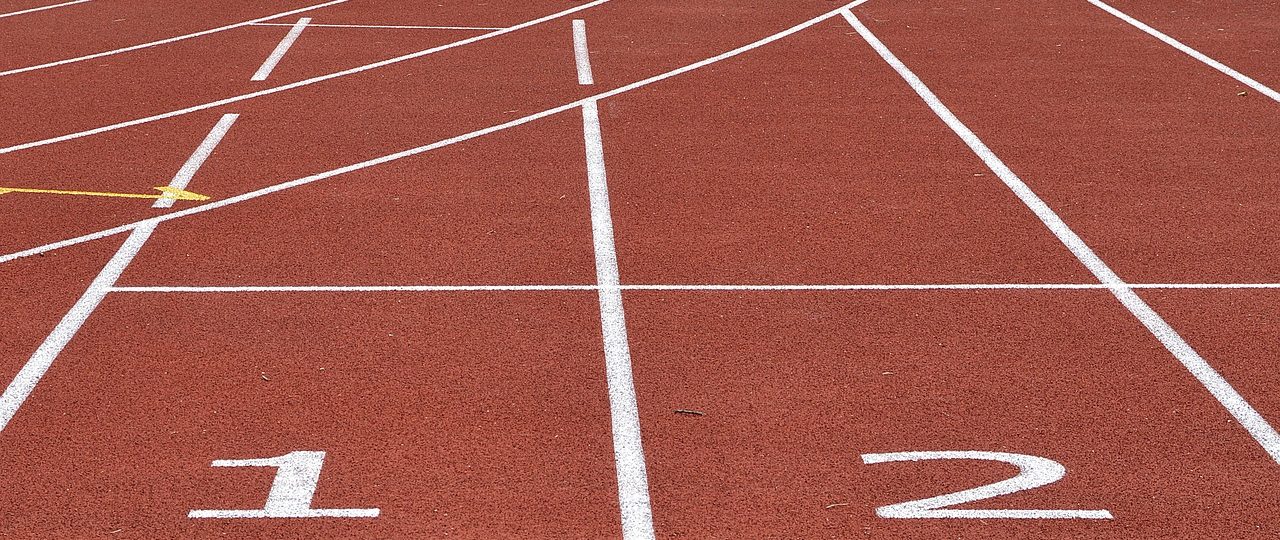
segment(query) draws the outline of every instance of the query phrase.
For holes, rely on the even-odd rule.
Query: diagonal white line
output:
[[[1206,361],[1157,313],[1151,308],[1092,251],[1078,235],[966,126],[938,99],[936,95],[847,9],[840,13],[858,33],[909,85],[945,124],[953,130],[970,148],[1047,227],[1108,289],[1227,410],[1249,433],[1276,462],[1280,464],[1280,434]]]
[[[2,71],[0,71],[0,77],[80,62],[84,61],[167,44],[247,26],[259,22],[304,12],[342,3],[348,0],[334,0],[324,3],[285,12],[270,15],[242,22],[202,31],[136,45],[47,63]],[[0,149],[0,154],[11,150],[8,149]]]
[[[63,349],[70,341],[108,293],[121,274],[154,230],[155,224],[148,224],[135,229],[91,283],[87,289],[23,366],[0,396],[0,431],[4,430]]]
[[[223,116],[171,180],[169,187],[181,190],[185,190],[191,180],[219,143],[240,115],[232,113],[228,113]],[[153,204],[153,208],[167,208],[172,207],[176,199],[169,197],[161,197]]]
[[[87,2],[91,0],[74,0],[72,1],[57,4],[44,6],[18,11],[0,14],[0,18],[4,18],[9,17],[52,9]]]
[[[306,27],[312,19],[304,17],[299,19],[291,28],[282,39],[251,78],[252,81],[265,81]]]
[[[1273,89],[1198,51],[1138,20],[1099,0],[1087,0],[1092,4],[1129,24],[1201,62],[1229,76],[1275,101],[1280,102],[1280,93]]]

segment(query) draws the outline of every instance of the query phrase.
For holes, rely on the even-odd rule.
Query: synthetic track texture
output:
[[[241,115],[187,188],[219,200],[560,108],[561,112],[455,144],[159,224],[110,293],[58,357],[1,436],[0,538],[644,538],[620,524],[607,359],[604,350],[584,145],[579,100],[713,57],[840,7],[832,1],[682,0],[651,2],[617,0],[494,38],[338,79],[76,139],[0,154],[0,186],[141,193],[166,184],[223,114]],[[654,526],[658,538],[1273,538],[1280,532],[1280,468],[1108,290],[692,290],[697,285],[1091,284],[1097,281],[839,16],[778,41],[598,102],[619,273],[628,336]],[[873,1],[857,8],[859,18],[1126,280],[1133,282],[1276,282],[1280,229],[1275,228],[1279,105],[1084,1]],[[54,137],[307,79],[482,34],[486,31],[308,27],[265,82],[248,80],[289,28],[264,24],[0,79],[1,147]],[[310,5],[305,3],[94,1],[0,20],[0,71],[183,34]],[[1273,363],[1280,302],[1274,290],[1142,290],[1141,295],[1268,419],[1280,418]],[[120,234],[0,264],[0,376],[12,377],[125,239]],[[1262,1],[1114,0],[1109,3],[1274,88],[1280,12]],[[889,519],[876,508],[1009,479],[1014,467],[980,460],[865,464],[866,453],[963,450],[1022,453],[1057,461],[1067,473],[1053,484],[963,505],[959,508],[1107,510],[1113,519]],[[0,195],[0,255],[161,215],[137,200]],[[352,0],[271,23],[510,27],[583,2],[390,1]],[[276,469],[210,466],[215,460],[267,458],[297,451],[326,451],[312,508],[379,508],[378,518],[190,519],[191,509],[262,509]],[[152,286],[496,285],[503,291],[168,292]],[[570,19],[584,20],[595,84],[581,85],[575,72]],[[36,5],[0,0],[0,14]]]

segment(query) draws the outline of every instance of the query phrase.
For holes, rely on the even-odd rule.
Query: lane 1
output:
[[[399,285],[592,284],[595,278],[580,118],[566,114],[335,179],[162,225],[122,278],[121,285]],[[297,168],[298,163],[251,157],[275,150],[264,130],[288,126],[253,122],[258,116],[247,115],[233,129],[242,130],[220,148],[220,160],[208,164],[192,187],[222,193],[246,189],[241,185],[263,162]]]
[[[119,533],[124,537],[351,538],[615,537],[619,535],[609,427],[609,407],[600,347],[598,310],[593,293],[311,295],[162,295],[111,293],[0,438],[0,459],[8,474],[25,479],[0,493],[0,533],[10,537],[78,537]],[[308,509],[379,509],[378,517],[188,518],[189,511],[264,509],[276,470],[272,467],[211,467],[213,461],[279,457],[302,451],[325,452]]]

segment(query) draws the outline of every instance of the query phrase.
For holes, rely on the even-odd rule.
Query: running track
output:
[[[0,0],[0,187],[143,194],[170,185],[211,197],[203,202],[11,192],[0,194],[1,378],[9,382],[0,401],[0,536],[8,538],[1274,538],[1280,531],[1280,380],[1273,362],[1280,353],[1280,93],[1280,12],[1272,2],[1167,0],[801,1],[706,0],[484,3],[471,1],[207,2]]]

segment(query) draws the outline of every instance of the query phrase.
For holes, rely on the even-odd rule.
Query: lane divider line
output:
[[[1090,3],[1153,37],[1228,76],[1277,102],[1280,102],[1280,93],[1269,87],[1210,57],[1103,2],[1099,0],[1088,0]]]
[[[305,28],[310,23],[311,19],[305,17],[299,19],[282,39],[251,78],[252,81],[265,81],[276,66],[282,59]]]
[[[62,351],[109,292],[111,288],[154,230],[156,224],[148,224],[135,229],[91,283],[87,289],[23,366],[0,396],[0,432],[2,432]]]
[[[388,59],[257,91],[221,99],[168,112],[50,138],[0,148],[0,155],[17,151],[75,139],[166,119],[242,101],[286,91],[403,62],[496,37],[553,20],[606,3],[612,0],[596,0],[513,26]],[[335,0],[334,3],[347,0]]]
[[[226,134],[240,115],[229,113],[223,115],[206,137],[179,170],[167,186],[174,190],[185,190],[191,180]],[[159,199],[153,204],[153,208],[169,208],[173,206],[176,197],[164,197]]]
[[[12,12],[0,14],[0,18],[4,18],[41,11],[88,2],[89,0],[73,0],[73,1],[33,8]]]
[[[654,540],[655,536],[637,399],[634,386],[632,364],[622,295],[609,197],[602,132],[596,99],[588,99],[582,103],[583,134],[598,297],[609,400],[622,534],[624,540]],[[571,23],[578,81],[582,85],[593,85],[584,20],[576,19]]]
[[[621,290],[652,291],[903,291],[976,290],[1110,290],[1111,285],[1096,283],[1073,284],[1069,283],[986,283],[979,284],[713,284],[621,284],[616,287]],[[113,292],[156,293],[256,293],[279,292],[336,292],[347,293],[370,292],[498,292],[597,291],[598,285],[549,285],[349,285],[245,286],[143,286],[113,287]],[[1280,289],[1280,283],[1148,283],[1144,284],[1127,284],[1131,289],[1175,289],[1218,290]]]
[[[618,494],[624,540],[651,540],[655,538],[637,400],[634,387],[631,357],[624,312],[607,184],[602,138],[596,101],[589,100],[582,104],[583,122],[593,241],[595,257],[603,342],[609,393]]]
[[[6,427],[46,373],[60,353],[76,334],[108,293],[113,290],[115,283],[154,231],[159,222],[151,222],[136,227],[68,312],[59,322],[19,371],[0,396],[0,433]],[[194,154],[203,152],[203,143]]]
[[[322,8],[345,2],[348,0],[332,0],[327,2],[293,10],[206,30],[126,47],[26,67],[0,71],[0,77],[33,71],[80,62],[167,44],[247,26],[255,23]]]
[[[452,26],[433,26],[411,25],[380,25],[358,24],[310,24],[309,27],[316,28],[346,28],[369,29],[419,29],[442,30],[501,30],[507,27]],[[293,26],[293,24],[287,23],[264,23],[253,23],[254,26]]]
[[[594,85],[587,45],[586,28],[585,21],[581,19],[574,19],[572,22],[572,32],[578,81],[580,85]]]
[[[1,263],[127,232],[145,223],[178,219],[246,201],[333,177],[405,158],[515,127],[563,112],[580,108],[587,100],[598,100],[626,93],[739,55],[776,41],[837,16],[841,9],[856,7],[870,0],[855,0],[844,7],[838,8],[761,39],[709,58],[586,98],[574,101],[536,113],[446,139],[289,181],[283,182],[210,203],[34,247],[0,256]],[[609,0],[597,0],[597,4]]]
[[[1041,199],[1017,175],[941,102],[939,98],[882,43],[850,10],[844,10],[841,14],[857,32],[908,84],[946,125],[952,129],[970,148],[1076,257],[1164,346],[1219,402],[1248,432],[1262,447],[1273,460],[1280,464],[1280,435],[1251,405],[1156,312],[1148,305]]]

